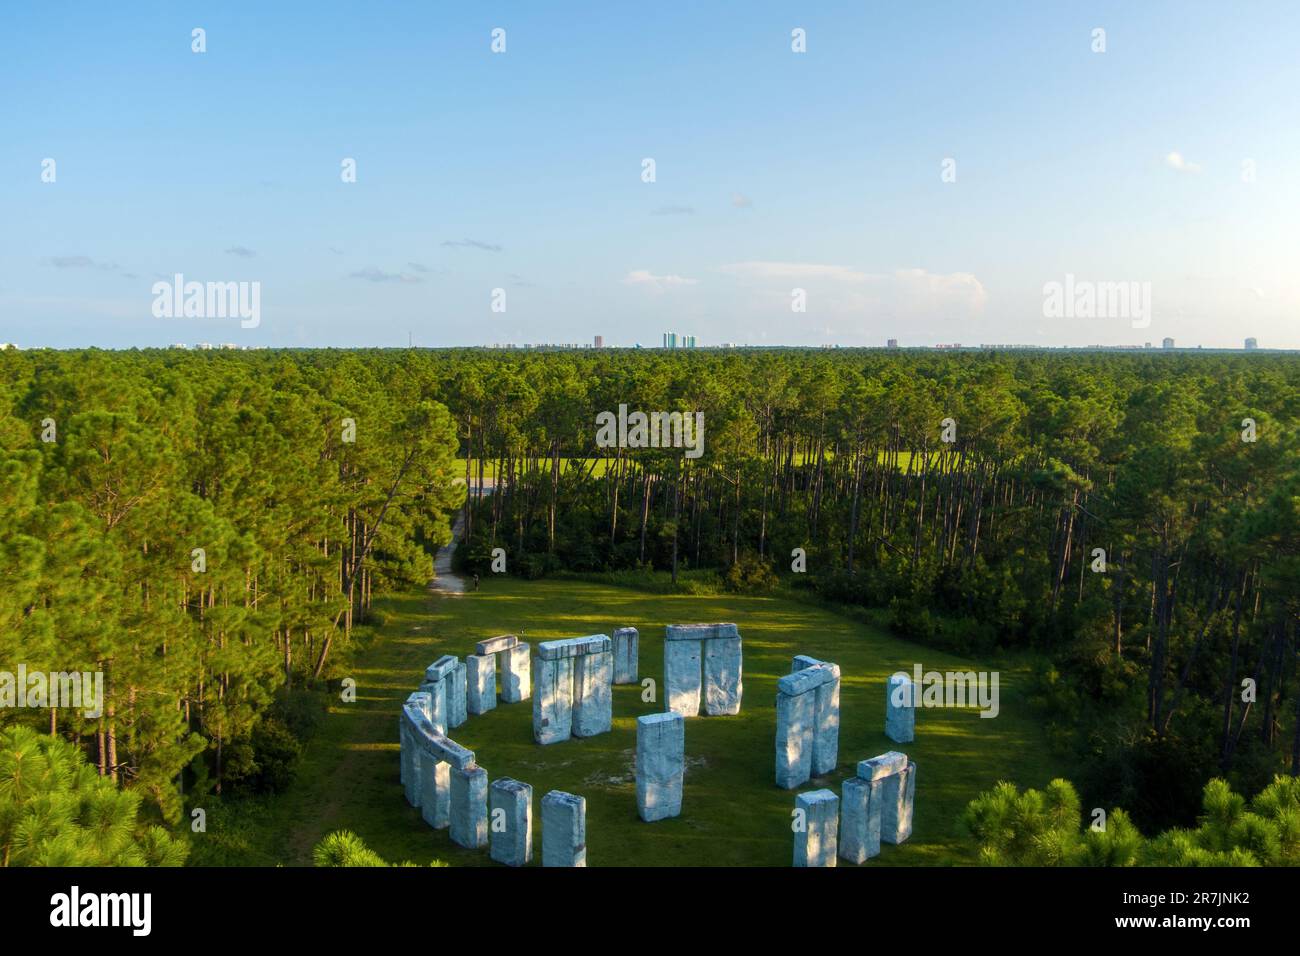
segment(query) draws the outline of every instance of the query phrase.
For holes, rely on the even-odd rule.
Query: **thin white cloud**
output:
[[[244,246],[237,245],[225,249],[226,254],[242,258],[252,258],[256,256],[256,252]]]
[[[657,292],[674,287],[696,285],[698,280],[684,277],[674,274],[656,275],[647,270],[633,270],[622,280],[624,284],[649,288]]]
[[[1166,165],[1175,170],[1184,173],[1193,174],[1197,174],[1202,171],[1202,167],[1198,164],[1190,162],[1178,151],[1171,151],[1165,158]]]
[[[472,248],[485,251],[496,252],[502,251],[502,246],[498,244],[490,243],[474,239],[467,238],[459,241],[447,240],[440,244],[445,247],[462,248]]]
[[[349,277],[377,283],[388,283],[392,282],[403,283],[415,283],[421,281],[418,277],[403,273],[391,273],[372,267],[352,272]]]
[[[837,265],[772,261],[746,261],[727,264],[719,267],[719,271],[740,277],[761,280],[816,279],[824,279],[849,282],[862,282],[872,278],[867,273]]]
[[[750,198],[740,193],[733,193],[731,200],[732,206],[738,208],[750,208],[753,204]]]
[[[48,264],[58,269],[91,269],[115,271],[119,268],[116,263],[100,262],[83,255],[63,256],[52,257],[47,260]]]

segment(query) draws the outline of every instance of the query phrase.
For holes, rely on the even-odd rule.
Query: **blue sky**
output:
[[[682,3],[56,3],[5,5],[0,18],[0,340],[24,345],[129,347],[203,341],[275,346],[428,345],[559,342],[657,345],[664,329],[696,334],[700,344],[938,343],[1139,344],[1171,336],[1181,345],[1238,346],[1247,334],[1272,347],[1300,347],[1300,60],[1300,5],[1293,3]],[[260,282],[260,325],[244,330],[237,320],[154,318],[152,284],[177,273],[192,281]],[[1149,282],[1151,325],[1136,329],[1128,317],[1046,318],[1044,283]],[[791,52],[792,29],[806,30],[807,53]],[[506,52],[490,51],[492,29],[506,30]],[[343,159],[356,159],[357,182],[340,180]],[[206,53],[191,52],[193,28],[206,30]],[[655,183],[641,181],[645,157],[655,159]],[[505,312],[492,312],[493,289],[505,289]],[[56,181],[42,182],[44,159],[55,160]],[[1105,53],[1092,52],[1096,27],[1105,29]],[[805,312],[792,311],[793,289],[804,289]],[[942,163],[955,159],[956,181],[943,182]]]

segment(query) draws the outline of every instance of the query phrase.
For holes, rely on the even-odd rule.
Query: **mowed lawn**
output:
[[[385,859],[425,864],[436,858],[453,865],[493,865],[485,851],[466,851],[452,844],[446,830],[432,830],[406,802],[399,781],[397,716],[402,700],[419,685],[425,666],[443,654],[466,655],[484,637],[513,632],[528,641],[602,633],[627,625],[640,630],[640,677],[657,681],[658,703],[644,702],[642,686],[615,686],[613,732],[541,747],[532,741],[532,701],[502,705],[450,732],[456,741],[473,750],[492,780],[512,776],[534,787],[534,864],[540,862],[540,798],[554,788],[586,797],[589,866],[785,866],[791,863],[794,795],[774,785],[775,681],[790,671],[792,655],[807,654],[841,664],[842,678],[839,764],[835,771],[798,789],[832,788],[854,774],[857,761],[894,749],[904,750],[918,765],[913,836],[903,847],[886,846],[868,866],[966,864],[975,862],[958,820],[968,801],[1001,779],[1039,788],[1065,771],[1048,752],[1046,739],[1026,699],[1026,668],[965,660],[904,642],[879,629],[810,605],[771,597],[660,595],[577,581],[526,581],[486,577],[481,590],[461,597],[419,592],[379,602],[386,619],[372,645],[358,655],[356,703],[336,703],[308,746],[292,787],[240,819],[240,833],[209,834],[230,845],[221,855],[230,863],[309,865],[313,845],[333,829],[350,828]],[[663,628],[668,623],[735,621],[744,639],[743,705],[740,716],[686,720],[687,768],[681,817],[647,825],[637,818],[634,775],[636,716],[663,710]],[[928,670],[1000,670],[1001,713],[985,720],[974,710],[919,710],[915,743],[897,746],[883,734],[886,677],[897,670],[911,671],[917,661]]]

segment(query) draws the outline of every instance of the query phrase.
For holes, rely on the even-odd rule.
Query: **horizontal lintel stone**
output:
[[[458,658],[451,655],[444,655],[425,669],[425,680],[431,682],[441,681],[457,666]]]
[[[601,634],[582,637],[539,642],[537,646],[537,656],[543,660],[556,660],[565,658],[612,651],[612,640],[606,635]]]
[[[837,668],[833,669],[835,665],[818,664],[784,676],[778,679],[777,685],[780,692],[792,696],[797,696],[813,690],[825,683],[831,682],[838,677]]]
[[[711,624],[689,624],[667,625],[665,629],[665,640],[687,640],[698,641],[719,638],[735,638],[739,636],[737,625],[733,623],[715,623]]]
[[[502,635],[477,642],[475,653],[480,656],[484,656],[506,650],[515,646],[519,643],[517,636],[513,635]]]
[[[860,761],[857,767],[857,776],[862,779],[872,781],[881,779],[902,772],[907,765],[908,759],[904,752],[890,751],[878,756]]]

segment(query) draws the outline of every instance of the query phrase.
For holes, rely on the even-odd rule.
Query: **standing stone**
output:
[[[406,703],[414,706],[416,710],[426,718],[431,719],[432,713],[432,701],[428,692],[423,690],[412,692],[407,698]]]
[[[539,657],[536,662],[537,668],[537,683],[533,693],[533,726],[535,739],[540,744],[544,745],[569,739],[571,735],[573,690],[573,658],[546,659]]]
[[[803,811],[803,832],[795,832],[793,865],[797,867],[835,867],[837,859],[837,834],[839,818],[839,799],[832,790],[822,789],[796,795],[796,809]]]
[[[425,822],[436,829],[442,829],[448,827],[450,820],[450,807],[451,769],[448,763],[436,760],[431,754],[423,753],[421,765],[421,815]]]
[[[586,654],[573,659],[573,677],[574,695],[572,717],[572,734],[577,737],[589,737],[610,731],[612,727],[612,696],[613,652]]]
[[[436,731],[444,734],[448,731],[449,709],[448,690],[449,682],[443,678],[436,681],[426,681],[421,684],[420,691],[427,694],[429,698],[429,703],[427,715]]]
[[[502,651],[502,677],[501,700],[507,703],[520,702],[531,697],[531,670],[530,645],[526,643],[519,643]]]
[[[816,716],[816,689],[828,676],[828,671],[819,666],[795,672],[778,679],[776,743],[776,784],[782,788],[792,789],[806,782],[811,775],[813,748],[813,734]]]
[[[636,627],[623,627],[615,630],[612,636],[613,643],[614,663],[613,683],[619,685],[637,683],[639,678],[639,654],[638,649],[639,633]]]
[[[705,713],[710,716],[736,715],[740,712],[742,693],[742,658],[741,637],[721,637],[703,641],[704,657],[703,664]]]
[[[905,770],[884,779],[881,824],[881,838],[885,843],[900,844],[910,837],[912,830],[913,811],[916,777],[916,763],[908,761]]]
[[[419,807],[421,798],[420,755],[417,737],[414,727],[416,717],[422,715],[428,719],[431,703],[430,696],[426,691],[412,692],[408,697],[399,716],[400,778],[407,801],[414,807]]]
[[[480,715],[495,708],[497,700],[496,685],[496,655],[470,655],[466,657],[467,673],[467,710],[470,715]]]
[[[838,763],[838,752],[840,717],[840,667],[835,664],[821,664],[833,675],[816,689],[812,763],[811,772],[813,777],[820,777],[833,771]]]
[[[847,779],[843,782],[838,850],[839,857],[856,864],[860,864],[880,854],[881,825],[883,794],[883,781],[874,782],[857,777]]]
[[[489,792],[490,813],[489,818],[489,842],[491,859],[510,866],[523,866],[532,860],[532,786],[509,778],[502,778],[492,783]]]
[[[699,712],[701,689],[701,642],[697,640],[671,639],[666,638],[664,643],[665,659],[665,678],[668,710],[687,716],[697,716]]]
[[[812,753],[811,740],[811,730],[815,715],[815,694],[809,693],[794,695],[778,693],[777,704],[776,756],[776,782],[779,787],[792,789],[805,783],[810,777]]]
[[[475,764],[463,769],[451,769],[450,774],[450,836],[453,842],[465,848],[475,849],[488,845],[487,803],[488,775],[486,770]]]
[[[824,662],[807,655],[796,655],[792,661],[792,673]]]
[[[650,822],[680,815],[684,774],[684,733],[685,719],[673,711],[637,717],[636,783],[638,811],[642,821]]]
[[[553,789],[542,798],[542,867],[586,867],[585,816],[585,798]]]
[[[885,733],[892,740],[898,743],[909,743],[914,740],[917,687],[907,674],[900,672],[890,676],[887,688]]]
[[[447,708],[449,728],[456,728],[463,725],[467,720],[468,715],[467,706],[467,669],[464,661],[458,659],[455,667],[444,681],[447,685]]]

